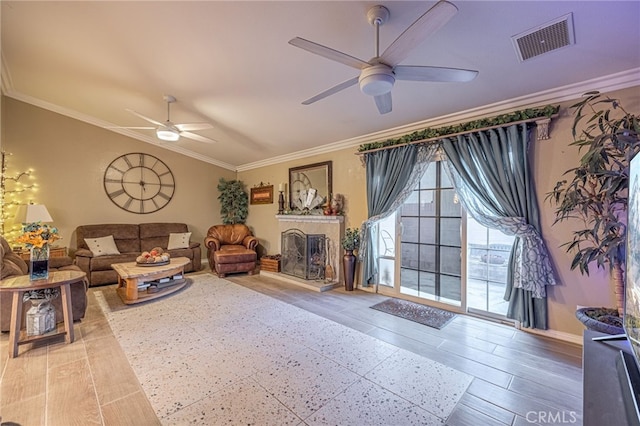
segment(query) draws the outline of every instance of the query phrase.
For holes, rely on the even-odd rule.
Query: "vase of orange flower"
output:
[[[25,244],[30,250],[30,279],[35,280],[48,279],[49,248],[51,244],[60,238],[58,234],[58,229],[39,222],[25,225],[23,228],[23,235],[17,238],[17,242]]]

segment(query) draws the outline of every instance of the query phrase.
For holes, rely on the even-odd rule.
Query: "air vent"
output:
[[[561,17],[537,27],[526,31],[512,37],[512,41],[518,57],[521,62],[551,51],[556,50],[575,43],[572,14],[570,13]]]

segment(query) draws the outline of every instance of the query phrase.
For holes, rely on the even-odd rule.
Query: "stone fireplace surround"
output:
[[[265,274],[271,276],[291,282],[316,291],[326,291],[341,284],[342,276],[342,250],[340,242],[344,234],[344,216],[305,215],[276,215],[279,225],[279,234],[290,229],[298,229],[306,234],[323,234],[327,237],[328,257],[328,262],[334,270],[334,278],[332,282],[322,281],[305,280],[279,273],[275,273],[269,272]],[[280,241],[279,239],[278,253],[281,253]]]

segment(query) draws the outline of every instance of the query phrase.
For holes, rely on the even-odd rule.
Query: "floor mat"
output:
[[[392,298],[372,306],[370,308],[383,312],[409,320],[438,329],[442,328],[455,318],[456,314],[441,309],[419,304],[413,302]]]

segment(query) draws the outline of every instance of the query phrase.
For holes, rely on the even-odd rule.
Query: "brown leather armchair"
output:
[[[0,236],[0,279],[9,278],[16,275],[24,275],[28,273],[28,265],[22,258],[13,252],[5,239]],[[70,284],[72,304],[72,315],[74,321],[78,321],[84,318],[87,306],[87,297],[88,281],[84,280]],[[0,294],[0,331],[9,331],[10,327],[12,300],[12,294],[9,292],[4,292]],[[70,257],[66,256],[64,257],[52,257],[49,261],[49,270],[80,270],[72,261]],[[60,323],[63,319],[61,297],[52,300],[52,304],[56,311],[56,321]],[[23,323],[28,307],[23,312]]]
[[[228,225],[215,225],[209,228],[204,242],[207,249],[207,256],[212,272],[216,272],[220,278],[225,277],[227,273],[248,272],[249,276],[253,274],[256,267],[257,256],[256,249],[259,240],[253,236],[251,231],[245,224],[230,224]]]

